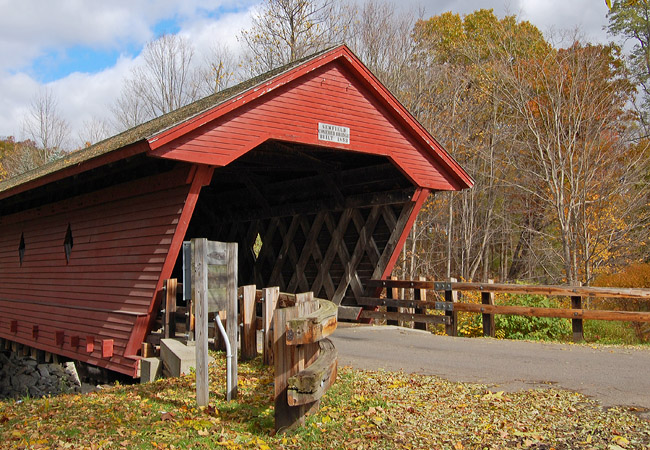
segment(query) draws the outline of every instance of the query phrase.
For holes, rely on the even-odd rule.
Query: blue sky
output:
[[[59,102],[59,112],[70,124],[75,138],[90,120],[110,120],[110,106],[119,94],[121,83],[138,61],[138,56],[146,42],[164,33],[180,33],[191,41],[197,55],[216,43],[227,46],[236,54],[239,44],[236,38],[240,30],[250,25],[251,8],[257,4],[257,0],[108,0],[0,0],[0,135],[22,137],[21,123],[32,99],[45,87],[53,91]],[[480,8],[493,8],[498,15],[513,14],[532,22],[542,30],[581,28],[590,41],[606,41],[602,28],[606,23],[605,0],[400,0],[398,8],[423,9],[425,18],[448,10],[464,14]]]

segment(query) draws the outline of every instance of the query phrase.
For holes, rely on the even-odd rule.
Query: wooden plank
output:
[[[454,310],[450,311],[445,311],[445,315],[450,319],[450,323],[446,324],[445,331],[448,336],[457,336],[458,330],[458,316],[457,311],[455,307],[457,303],[458,299],[458,295],[456,291],[450,290],[446,290],[444,294],[445,296],[445,301],[454,303]],[[454,278],[450,278],[450,282],[453,283],[457,280]]]
[[[570,309],[520,306],[488,305],[465,303],[454,303],[454,310],[459,311],[482,313],[513,315],[518,315],[532,317],[544,317],[574,319],[578,318],[586,320],[609,320],[639,322],[650,322],[650,312],[610,311],[605,311],[578,309]]]
[[[274,410],[275,418],[275,431],[279,432],[287,430],[299,423],[302,415],[300,408],[291,407],[288,403],[287,393],[288,379],[293,375],[299,371],[298,362],[295,356],[298,348],[286,345],[286,332],[285,323],[291,318],[297,316],[297,308],[292,307],[290,308],[279,308],[275,311],[273,328],[274,344],[273,356],[274,360],[274,390],[275,406]]]
[[[344,320],[355,321],[359,320],[359,318],[362,308],[358,306],[338,306],[337,311],[337,320]]]
[[[207,407],[209,402],[208,350],[208,298],[207,294],[208,288],[207,239],[203,238],[192,239],[193,255],[193,300],[195,312],[195,336],[196,366],[195,370],[196,376],[196,399],[198,407]]]
[[[105,339],[103,340],[102,341],[102,357],[105,358],[109,358],[113,357],[114,351],[114,340],[112,339]]]
[[[495,337],[495,319],[493,314],[483,313],[482,315],[483,335],[490,337]],[[481,292],[482,305],[494,305],[494,299],[495,295],[491,292]],[[492,280],[488,280],[488,283],[492,284],[495,282]]]
[[[583,329],[583,323],[581,318],[572,318],[572,326],[573,342],[579,342],[584,340]],[[571,296],[571,309],[582,309],[582,297],[578,296]]]
[[[166,339],[175,337],[176,333],[176,321],[175,317],[176,309],[177,283],[177,279],[176,278],[165,280],[165,300],[163,324],[164,332],[163,334]]]
[[[453,291],[469,291],[488,292],[518,294],[536,294],[550,296],[571,296],[613,298],[650,299],[650,289],[617,288],[601,287],[579,286],[541,285],[525,285],[493,283],[495,284],[479,283],[454,282],[450,285]],[[368,285],[374,287],[418,288],[435,289],[435,281],[395,280],[368,280]]]
[[[286,327],[286,333],[287,345],[296,345],[313,344],[330,335],[334,332],[337,326],[337,305],[327,300],[319,299],[318,301],[319,309],[312,313],[304,315],[302,314],[297,318],[288,320]]]
[[[241,343],[241,355],[243,359],[254,359],[257,355],[257,332],[255,310],[256,312],[256,285],[248,285],[241,288],[242,292],[242,313],[243,325]]]
[[[386,295],[387,299],[399,299],[399,293],[396,288],[390,288],[386,290]],[[399,310],[398,307],[391,306],[387,306],[386,310],[389,315],[393,316],[398,313]],[[387,325],[398,326],[400,322],[397,320],[387,320]],[[397,276],[392,276],[391,279],[397,279]],[[387,315],[383,317],[388,317]]]
[[[417,288],[413,290],[414,292],[415,308],[414,312],[417,314],[424,314],[424,310],[420,307],[419,307],[418,303],[425,302],[427,301],[426,294],[426,289]],[[426,323],[420,322],[414,322],[414,328],[416,329],[423,330],[427,330]],[[425,277],[421,276],[420,275],[419,280],[421,281],[425,281]]]
[[[412,308],[419,307],[423,309],[427,309],[434,310],[437,302],[429,301],[408,300],[399,298],[395,299],[389,298],[361,297],[357,301],[359,305],[377,307],[382,306],[406,308]],[[391,312],[398,312],[394,310]]]
[[[396,321],[402,320],[405,321],[419,321],[424,323],[443,324],[448,325],[450,322],[450,317],[439,315],[406,314],[397,312],[384,312],[378,311],[362,310],[359,318],[376,319],[382,319]]]
[[[238,251],[238,244],[233,242],[231,243],[225,243],[228,279],[227,284],[227,294],[228,298],[227,303],[227,318],[226,331],[231,344],[231,350],[232,356],[230,373],[233,385],[231,390],[227,394],[227,399],[233,400],[237,398],[238,392],[237,386],[238,384],[238,347],[239,323],[237,320],[237,308],[238,302],[237,297],[238,275],[237,271]]]
[[[264,335],[263,360],[264,364],[269,365],[273,365],[273,347],[274,337],[273,332],[274,316],[279,295],[279,287],[269,287],[264,289],[262,294],[264,299],[263,308],[263,325]]]
[[[306,405],[319,400],[335,381],[337,375],[338,355],[333,343],[329,339],[325,339],[319,342],[320,352],[317,360],[308,367],[288,379],[287,394],[288,405],[293,406]]]

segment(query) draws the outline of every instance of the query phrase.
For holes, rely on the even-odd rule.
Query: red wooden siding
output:
[[[0,304],[0,337],[132,375],[136,369],[135,348],[126,349],[130,341],[142,342],[162,274],[191,186],[187,184],[189,167],[138,180],[23,212],[0,218]],[[69,224],[74,244],[67,263],[63,244]],[[22,267],[19,260],[18,248],[21,233],[25,241],[25,252]],[[32,336],[34,327],[38,327],[37,337]],[[11,332],[13,323],[17,331]]]
[[[415,140],[411,131],[398,124],[392,115],[341,62],[335,60],[318,69],[303,76],[185,135],[180,136],[154,151],[155,155],[192,162],[224,166],[267,139],[274,139],[325,146],[387,156],[417,185],[432,189],[447,190],[457,189],[458,185],[448,171],[444,168]],[[318,122],[350,127],[350,145],[318,140]],[[152,139],[152,149],[157,145],[157,141]]]

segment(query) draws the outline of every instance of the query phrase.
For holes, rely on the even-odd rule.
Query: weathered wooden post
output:
[[[264,364],[269,365],[273,364],[273,347],[274,343],[273,334],[273,320],[279,296],[279,287],[269,287],[264,289],[263,290],[263,328],[263,360]]]
[[[165,281],[164,293],[165,297],[164,302],[164,317],[163,322],[164,334],[164,338],[174,338],[176,331],[176,321],[175,317],[176,311],[177,281],[177,279],[169,279]]]
[[[387,287],[386,291],[386,295],[388,299],[395,299],[399,298],[399,292],[398,288]],[[386,307],[386,312],[399,312],[398,307]],[[387,320],[387,325],[395,325],[395,326],[399,325],[399,320]],[[395,276],[391,276],[390,279],[395,280],[398,278]]]
[[[254,359],[257,355],[257,341],[256,318],[255,312],[256,290],[256,285],[248,285],[242,287],[242,307],[241,311],[242,323],[241,353],[243,359]]]
[[[414,288],[414,300],[419,301],[426,301],[427,299],[426,289],[422,288]],[[414,327],[416,329],[423,330],[427,330],[427,324],[424,322],[415,322]],[[421,308],[415,308],[415,314],[425,314],[425,309]],[[424,276],[420,276],[418,281],[426,281],[426,278]]]
[[[484,336],[495,337],[495,321],[494,314],[490,313],[482,313],[483,334]],[[482,305],[494,305],[494,300],[495,296],[493,292],[481,292]],[[493,284],[495,280],[489,279],[487,284]]]
[[[458,326],[457,321],[458,313],[455,308],[451,311],[445,311],[446,316],[450,317],[451,324],[445,325],[445,331],[448,336],[457,336],[457,330]],[[453,291],[450,286],[449,289],[445,290],[445,301],[447,302],[456,303],[458,300],[458,293],[455,291]],[[453,283],[457,281],[456,278],[451,277],[453,278],[449,278],[449,284]]]
[[[207,255],[207,239],[192,239],[193,249],[193,303],[195,310],[195,336],[196,366],[195,370],[196,376],[196,390],[197,406],[204,407],[208,405],[209,399],[208,354],[208,278]]]
[[[196,365],[197,401],[198,406],[206,406],[208,401],[208,313],[225,310],[227,314],[226,333],[230,342],[231,352],[228,356],[228,378],[232,383],[227,388],[226,398],[231,399],[236,398],[237,390],[237,347],[238,343],[237,302],[237,244],[208,241],[206,238],[192,239],[192,267],[193,303],[195,311]]]
[[[313,293],[296,294],[296,306],[277,309],[274,318],[275,415],[275,431],[284,431],[302,423],[306,413],[318,407],[320,399],[335,380],[337,371],[337,355],[333,344],[326,338],[335,330],[337,322],[337,306],[331,302],[313,299]]]
[[[582,318],[573,318],[572,321],[573,342],[579,342],[584,340],[583,327],[583,322]],[[571,296],[571,308],[580,310],[582,307],[582,296]]]

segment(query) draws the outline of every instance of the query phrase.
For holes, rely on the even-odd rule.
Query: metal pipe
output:
[[[226,347],[227,369],[227,389],[226,400],[228,401],[232,400],[232,369],[231,371],[232,363],[232,359],[233,355],[231,349],[231,345],[225,329],[221,321],[219,314],[217,313],[215,316],[215,320],[218,327],[224,340]]]

